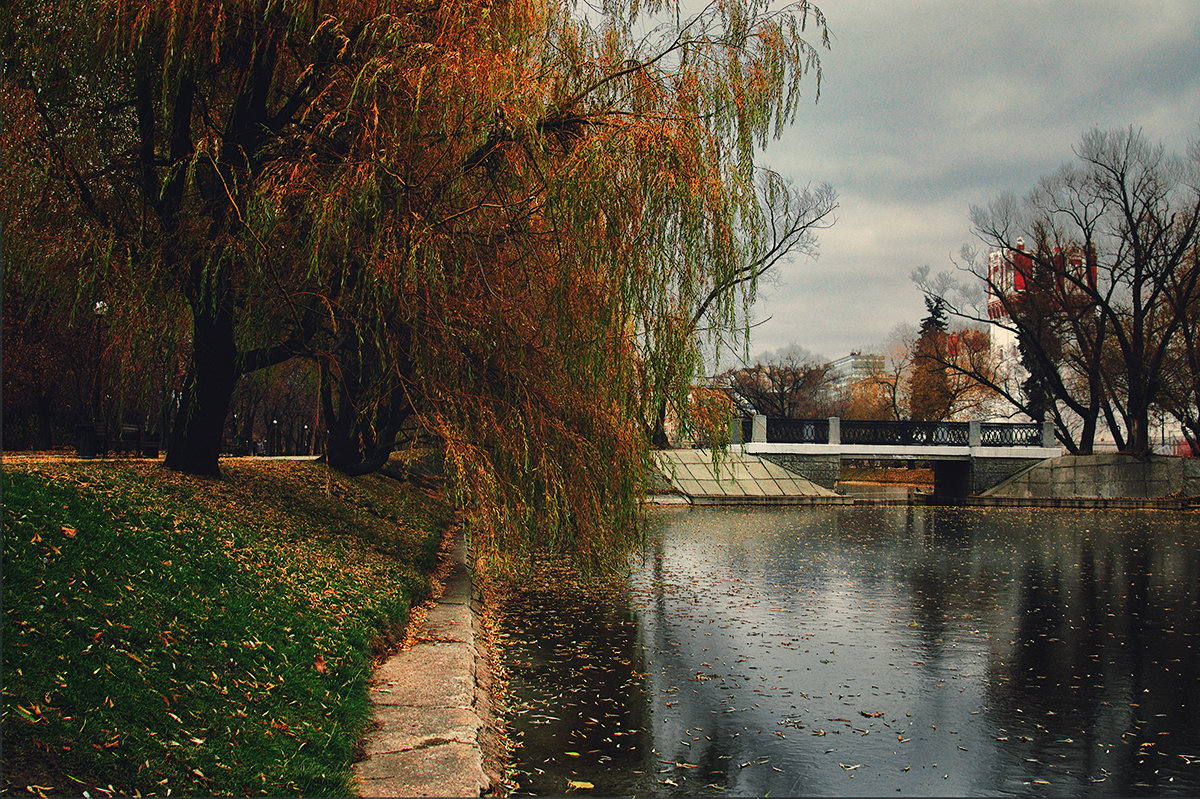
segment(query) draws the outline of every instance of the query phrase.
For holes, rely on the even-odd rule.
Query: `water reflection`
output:
[[[1080,795],[1194,794],[1200,791],[1200,673],[1200,547],[1195,516],[1152,512],[991,510],[914,507],[844,507],[825,509],[666,509],[655,511],[651,536],[628,581],[600,587],[581,587],[560,572],[515,596],[507,614],[504,659],[510,674],[513,705],[508,721],[518,744],[513,772],[521,793],[562,794],[571,780],[593,782],[596,793],[654,795]]]

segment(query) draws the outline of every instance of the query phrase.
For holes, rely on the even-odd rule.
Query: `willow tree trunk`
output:
[[[665,424],[668,400],[664,395],[658,402],[650,437],[652,447],[659,449],[670,449],[670,441],[665,430]]]
[[[232,314],[222,307],[205,304],[193,304],[193,344],[192,361],[172,430],[165,461],[166,468],[190,474],[220,477],[218,461],[223,437],[224,426],[239,373],[237,348],[235,343]]]
[[[342,339],[337,350],[337,369],[330,358],[321,359],[321,408],[328,436],[326,458],[331,467],[351,476],[374,473],[387,463],[403,426],[416,412],[404,384],[411,378],[413,367],[410,351],[412,333],[406,326],[394,323],[393,328],[381,339],[358,340],[356,323],[344,314]]]

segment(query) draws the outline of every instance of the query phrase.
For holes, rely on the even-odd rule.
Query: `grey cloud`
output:
[[[824,55],[821,102],[800,108],[795,126],[769,148],[763,161],[799,182],[830,181],[841,196],[839,223],[821,235],[821,259],[794,263],[763,291],[754,316],[770,320],[754,330],[752,353],[797,344],[832,358],[883,340],[897,323],[915,321],[925,312],[920,293],[907,277],[913,269],[928,263],[935,271],[954,267],[950,258],[970,239],[969,205],[986,203],[1005,192],[1026,193],[1040,177],[1072,158],[1072,148],[1088,128],[1136,126],[1181,154],[1187,139],[1200,136],[1200,2],[932,2],[879,3],[871,0],[820,3],[834,35],[833,50]]]

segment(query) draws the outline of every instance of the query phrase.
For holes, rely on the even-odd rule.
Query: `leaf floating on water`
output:
[[[861,768],[862,764],[854,764],[852,765],[843,763],[839,763],[840,767],[845,770],[850,771]]]
[[[878,718],[883,716],[885,714],[882,712],[871,712],[859,711],[860,715],[867,718]]]
[[[567,790],[580,789],[578,790],[590,789],[594,789],[594,784],[590,782],[586,781],[568,780],[568,786]]]

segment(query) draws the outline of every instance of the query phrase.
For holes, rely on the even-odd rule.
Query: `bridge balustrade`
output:
[[[1042,445],[1042,426],[1037,423],[992,423],[984,422],[980,424],[981,445],[1002,447],[1025,446],[1034,447]]]
[[[768,417],[766,425],[767,441],[771,442],[813,444],[829,444],[829,419],[795,419],[775,417]]]
[[[1044,433],[1042,425],[1030,422],[958,422],[880,421],[837,419],[793,419],[777,417],[765,417],[766,441],[772,443],[799,444],[831,444],[902,446],[973,446],[996,447],[1041,447]],[[742,420],[743,441],[752,441],[752,423],[749,418]],[[831,435],[831,424],[836,424],[836,435]],[[973,440],[973,427],[977,432],[978,440]]]
[[[916,445],[940,446],[949,445],[967,446],[969,442],[969,424],[964,422],[875,421],[851,420],[843,419],[841,423],[841,440],[843,444]]]

